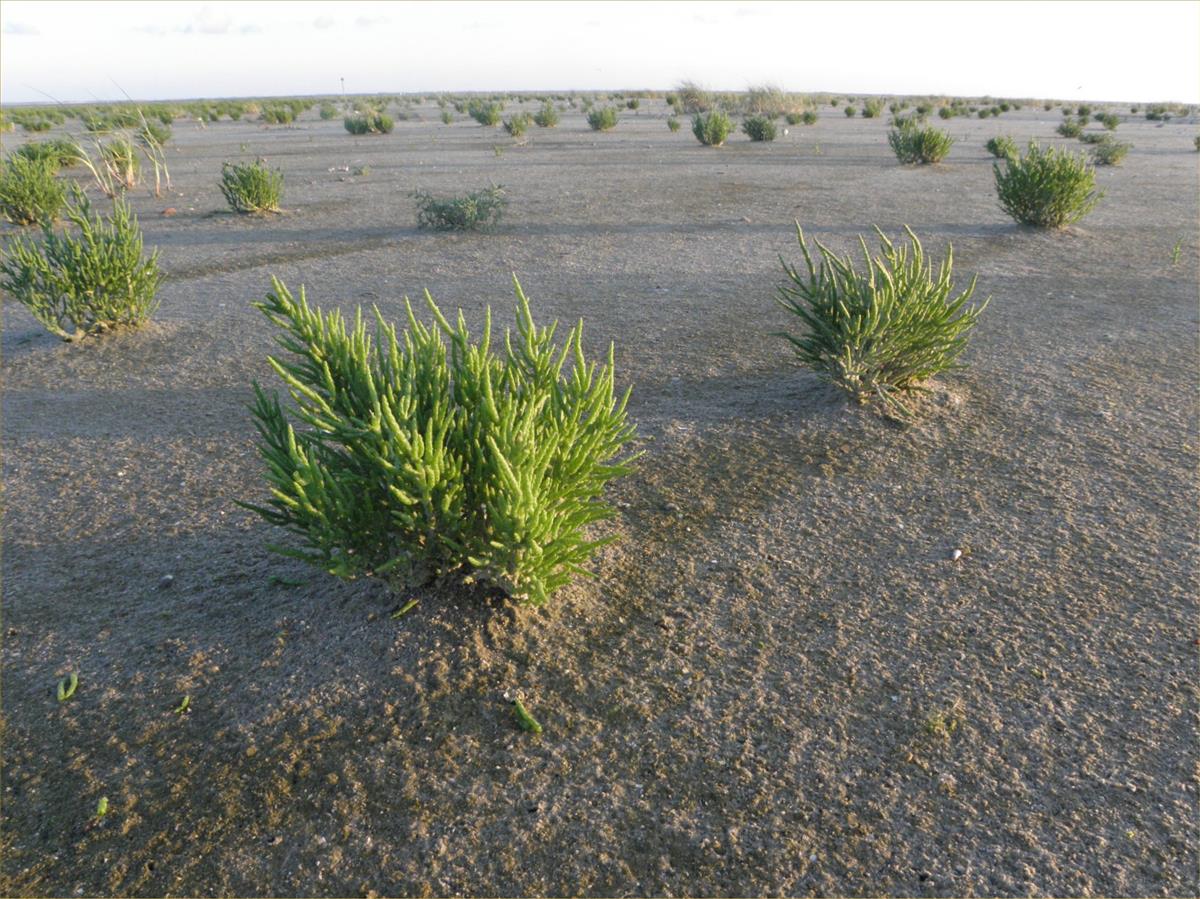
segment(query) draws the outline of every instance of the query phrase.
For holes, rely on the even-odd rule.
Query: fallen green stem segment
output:
[[[532,733],[538,734],[542,734],[542,727],[538,721],[532,716],[524,706],[521,700],[518,698],[513,700],[512,704],[519,724],[522,729]]]
[[[418,604],[419,600],[417,599],[412,599],[407,603],[391,615],[391,619],[397,619],[403,616],[413,609]]]
[[[174,709],[174,714],[181,715],[188,709],[190,702],[190,695],[185,695],[178,707]]]
[[[95,817],[100,818],[106,815],[108,811],[108,801],[107,797],[102,797],[98,800]]]

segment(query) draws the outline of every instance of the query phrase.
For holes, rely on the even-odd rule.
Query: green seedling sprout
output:
[[[76,673],[72,673],[58,681],[57,692],[57,697],[59,702],[65,701],[71,698],[76,691],[78,684],[78,677]]]

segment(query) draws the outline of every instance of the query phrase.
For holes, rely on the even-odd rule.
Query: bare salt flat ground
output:
[[[595,135],[575,112],[521,146],[468,120],[445,127],[431,106],[386,137],[355,138],[309,113],[296,128],[177,123],[169,155],[176,195],[133,201],[169,275],[154,326],[73,347],[55,342],[18,305],[5,301],[3,339],[3,892],[15,895],[699,894],[1197,895],[1197,159],[1194,123],[1123,123],[1117,137],[1135,144],[1123,167],[1098,172],[1105,201],[1072,232],[1051,235],[1017,227],[997,208],[985,138],[999,133],[1057,143],[1058,109],[942,123],[960,141],[940,167],[901,168],[886,147],[886,125],[823,109],[820,123],[763,146],[738,135],[718,151],[666,130],[660,102]],[[567,588],[543,611],[515,609],[454,586],[415,592],[419,607],[397,622],[388,615],[403,599],[370,582],[342,583],[265,550],[279,535],[232,504],[265,494],[247,404],[252,378],[270,384],[271,329],[250,305],[277,275],[325,307],[376,303],[392,319],[425,289],[479,326],[485,304],[509,323],[515,271],[541,319],[584,320],[593,352],[615,342],[619,384],[631,384],[644,461],[612,494],[622,541],[595,559],[596,580]],[[937,254],[952,240],[960,279],[979,272],[978,298],[993,297],[967,353],[968,370],[943,379],[913,425],[899,426],[853,407],[793,365],[776,331],[792,325],[771,300],[782,255],[797,260],[793,224],[841,250],[876,223],[893,235],[907,222]],[[410,191],[458,192],[503,183],[512,200],[506,221],[490,236],[418,233]],[[285,172],[285,215],[256,221],[226,214],[217,183],[221,161],[262,155]],[[503,696],[518,690],[546,728],[540,739],[518,731]],[[53,685],[71,669],[81,676],[77,697],[59,705]],[[111,803],[101,826],[87,825],[101,795]],[[330,168],[369,166],[363,177]],[[170,712],[189,693],[188,715]]]

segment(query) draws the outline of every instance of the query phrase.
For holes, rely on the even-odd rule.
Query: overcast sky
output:
[[[767,81],[789,90],[864,93],[979,95],[1065,99],[1200,102],[1200,2],[1178,2],[678,2],[68,2],[4,0],[0,4],[0,98],[4,102],[46,101],[46,94],[64,102],[123,99],[123,92],[136,99],[339,93],[344,77],[346,92],[667,88],[688,77],[714,89],[736,90]]]

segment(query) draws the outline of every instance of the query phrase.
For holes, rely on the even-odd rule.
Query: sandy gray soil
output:
[[[309,113],[296,128],[177,123],[169,155],[176,194],[133,201],[169,275],[153,326],[71,346],[55,341],[19,305],[5,301],[3,340],[3,893],[17,895],[571,895],[1197,895],[1197,792],[1197,160],[1194,123],[1123,123],[1117,135],[1135,145],[1123,167],[1099,171],[1105,201],[1073,231],[1048,234],[1016,227],[997,206],[984,139],[999,132],[1056,143],[1057,109],[949,122],[958,143],[943,166],[905,169],[893,161],[882,121],[846,120],[838,109],[766,146],[737,135],[716,151],[666,129],[659,101],[594,135],[576,112],[522,145],[468,121],[442,126],[432,106],[385,137],[355,138]],[[418,608],[397,621],[388,614],[408,598],[370,582],[343,583],[266,550],[280,535],[233,503],[265,496],[248,404],[252,378],[270,383],[271,330],[251,306],[276,274],[324,307],[377,303],[389,318],[425,289],[478,326],[485,304],[510,323],[515,271],[542,319],[584,319],[593,351],[615,340],[619,383],[631,384],[644,461],[612,491],[622,540],[595,559],[596,580],[575,584],[538,612],[452,586],[415,592]],[[775,331],[792,324],[771,300],[799,218],[810,235],[845,250],[876,223],[892,234],[908,222],[937,254],[952,240],[961,278],[979,272],[979,297],[992,296],[961,373],[946,377],[909,426],[854,408],[795,365]],[[509,189],[509,216],[494,235],[418,233],[411,190],[464,191],[493,181]],[[260,220],[227,215],[216,183],[221,161],[262,155],[286,173],[285,215]],[[504,695],[518,690],[546,730],[536,738],[518,730]],[[54,684],[70,670],[81,677],[77,696],[58,704]],[[111,805],[99,825],[88,823],[102,795]],[[328,170],[366,164],[366,177]]]

